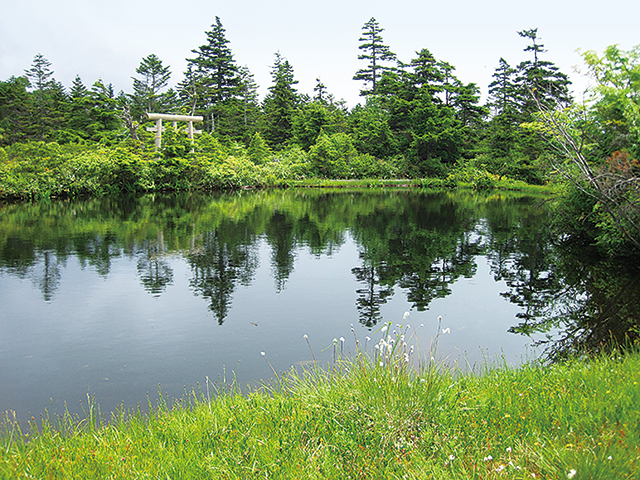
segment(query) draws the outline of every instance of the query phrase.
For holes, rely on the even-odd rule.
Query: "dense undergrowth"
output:
[[[640,465],[640,385],[640,352],[637,348],[551,365],[532,363],[517,368],[485,366],[479,371],[450,370],[432,363],[415,367],[409,361],[411,353],[403,339],[411,333],[408,327],[393,338],[385,335],[375,348],[375,354],[339,359],[325,370],[316,366],[305,372],[276,373],[275,382],[243,395],[235,385],[214,392],[208,381],[203,391],[192,393],[170,407],[162,403],[147,414],[137,411],[115,413],[108,423],[101,420],[95,404],[89,403],[86,418],[79,420],[68,415],[55,422],[47,420],[24,429],[17,423],[6,422],[0,443],[0,477],[5,478],[213,478],[218,479],[263,478],[411,478],[570,478],[611,479],[636,478]]]
[[[452,170],[448,173],[434,178],[420,179],[403,158],[380,160],[368,155],[353,154],[345,156],[339,149],[314,150],[307,152],[295,147],[278,152],[259,154],[239,144],[231,143],[224,145],[214,137],[204,134],[198,137],[193,153],[189,143],[180,138],[168,142],[159,154],[143,142],[125,142],[115,145],[100,145],[64,144],[37,142],[17,143],[0,150],[0,199],[19,200],[111,194],[125,192],[181,191],[195,190],[207,191],[256,187],[277,187],[318,185],[325,186],[358,185],[363,186],[402,185],[423,186],[435,188],[453,188],[459,186],[478,189],[501,188],[523,190],[534,188],[523,182],[492,174],[482,169],[469,165]]]

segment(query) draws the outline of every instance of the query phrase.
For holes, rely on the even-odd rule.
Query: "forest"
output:
[[[454,65],[434,57],[427,48],[419,48],[413,59],[400,60],[383,40],[383,29],[373,17],[363,25],[359,40],[361,69],[354,73],[353,81],[360,82],[362,102],[349,110],[319,79],[312,93],[298,92],[293,66],[278,51],[271,69],[272,83],[261,100],[250,69],[237,65],[220,19],[216,17],[202,44],[190,51],[183,79],[173,88],[167,88],[173,72],[155,53],[143,58],[134,73],[131,93],[115,92],[112,85],[100,78],[88,87],[78,75],[69,88],[56,81],[52,64],[39,53],[25,72],[0,82],[0,199],[28,199],[135,191],[212,189],[288,185],[293,181],[308,179],[432,179],[430,184],[450,188],[466,184],[478,189],[490,189],[507,181],[535,185],[552,185],[556,193],[556,224],[561,231],[600,246],[605,252],[621,254],[640,251],[640,45],[625,52],[614,44],[600,54],[589,50],[581,54],[595,85],[585,101],[572,99],[569,77],[544,57],[546,51],[535,28],[516,32],[525,46],[521,60],[498,59],[485,104],[481,104],[481,87],[457,79]],[[182,128],[164,127],[161,150],[156,152],[146,116],[148,112],[204,116],[204,121],[193,145]]]

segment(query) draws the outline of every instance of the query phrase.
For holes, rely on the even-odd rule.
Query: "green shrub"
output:
[[[337,133],[330,136],[323,133],[318,138],[315,144],[311,148],[309,154],[312,172],[319,176],[327,178],[348,178],[351,172],[350,167],[350,163],[357,157],[357,152],[351,141],[350,137],[344,133]]]

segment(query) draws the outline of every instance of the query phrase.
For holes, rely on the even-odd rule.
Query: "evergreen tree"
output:
[[[203,95],[203,90],[198,78],[197,72],[194,68],[194,64],[191,63],[187,65],[187,69],[184,75],[184,80],[178,84],[178,95],[182,103],[186,109],[189,115],[194,115],[200,103],[200,99]]]
[[[378,158],[389,158],[397,152],[396,143],[389,124],[389,114],[381,105],[381,99],[372,96],[368,96],[365,106],[357,105],[350,113],[348,117],[348,123],[349,133],[357,150],[361,153],[366,153]]]
[[[298,109],[293,121],[293,137],[295,144],[304,149],[310,148],[316,141],[322,132],[331,135],[335,133],[344,132],[346,129],[346,120],[343,112],[335,106],[317,100],[304,105]]]
[[[499,65],[495,70],[493,76],[494,80],[489,85],[489,101],[487,105],[493,110],[494,115],[499,115],[504,113],[517,111],[519,107],[518,90],[515,80],[515,76],[516,70],[510,66],[504,58],[500,58]]]
[[[216,131],[218,123],[225,114],[225,103],[237,96],[240,83],[239,70],[234,60],[219,17],[216,16],[212,29],[206,33],[207,37],[207,43],[192,51],[197,57],[188,60],[188,70],[185,76],[189,80],[187,96],[196,106],[196,110],[202,110],[208,118],[207,121],[211,132]]]
[[[66,120],[67,127],[72,133],[82,138],[86,139],[90,139],[89,126],[92,122],[91,117],[92,101],[89,90],[86,87],[78,74],[73,81],[69,94],[69,105],[67,121]]]
[[[537,99],[543,107],[552,109],[558,106],[566,106],[572,103],[568,87],[571,83],[566,75],[560,71],[552,62],[540,60],[539,55],[546,52],[543,45],[538,43],[537,28],[518,32],[521,37],[529,39],[532,43],[523,50],[527,52],[533,52],[533,60],[524,61],[519,64],[517,81],[521,91],[522,101],[521,111],[525,120],[529,120],[532,113],[538,111]]]
[[[419,52],[415,52],[419,55],[408,64],[413,71],[409,75],[413,82],[415,89],[427,93],[435,100],[437,94],[443,91],[442,85],[444,81],[445,77],[439,65],[439,63],[428,49],[424,48]]]
[[[62,86],[52,78],[54,72],[51,69],[51,63],[45,58],[41,54],[37,54],[34,58],[31,68],[25,71],[26,76],[29,80],[30,85],[33,90],[33,107],[30,113],[31,118],[30,125],[32,128],[31,135],[40,140],[44,140],[61,122],[60,108],[65,99],[64,90]]]
[[[360,42],[359,49],[364,52],[358,56],[358,60],[365,60],[369,63],[366,67],[357,71],[353,78],[355,80],[359,80],[371,85],[369,90],[361,90],[361,95],[375,94],[377,89],[377,85],[383,73],[391,68],[381,63],[396,60],[396,55],[390,51],[389,47],[383,44],[381,33],[384,29],[380,28],[376,19],[372,17],[362,28],[363,34],[359,39]]]
[[[315,97],[314,95],[313,100],[321,103],[325,103],[328,99],[326,86],[321,82],[320,78],[316,78],[316,85],[314,88]]]
[[[90,93],[92,102],[91,115],[91,123],[89,126],[89,132],[92,140],[98,141],[108,137],[112,131],[116,130],[122,125],[118,115],[119,111],[119,105],[122,101],[119,102],[115,95],[112,84],[106,84],[100,79],[93,83]]]
[[[277,150],[281,149],[292,136],[292,128],[294,116],[300,102],[299,96],[294,86],[299,82],[294,77],[292,65],[277,52],[271,74],[273,82],[263,103],[263,110],[265,115],[264,136],[271,147]]]
[[[244,66],[239,68],[239,75],[240,81],[237,96],[241,112],[239,119],[237,131],[233,136],[238,139],[242,138],[246,141],[248,138],[252,138],[257,131],[257,127],[260,117],[260,111],[258,95],[258,88],[253,75],[248,67]]]
[[[25,71],[26,76],[30,82],[30,86],[34,89],[36,100],[36,105],[42,105],[45,100],[46,90],[52,87],[55,83],[52,78],[53,72],[50,68],[52,64],[45,58],[41,54],[37,54],[34,58],[31,68]]]
[[[167,102],[167,98],[160,94],[160,90],[166,87],[170,78],[171,74],[169,67],[163,65],[161,60],[153,53],[142,59],[142,60],[135,72],[142,77],[141,79],[133,77],[133,87],[134,93],[132,97],[134,109],[132,113],[135,117],[141,118],[144,113],[157,112],[161,112],[165,109]]]
[[[28,133],[29,125],[29,113],[31,109],[32,97],[27,90],[30,81],[25,77],[12,77],[5,81],[0,83],[0,142],[10,144],[25,139]]]

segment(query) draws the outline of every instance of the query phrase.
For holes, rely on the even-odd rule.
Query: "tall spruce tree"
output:
[[[293,118],[299,103],[299,96],[294,86],[299,82],[294,77],[293,69],[289,62],[278,52],[271,72],[273,83],[263,103],[263,110],[265,115],[264,136],[271,147],[277,150],[283,148],[292,135]]]
[[[515,81],[515,76],[516,70],[510,66],[504,58],[500,58],[499,65],[495,70],[493,76],[494,80],[490,83],[488,88],[489,96],[487,105],[492,109],[494,115],[500,115],[509,112],[515,112],[519,109],[518,88]]]
[[[358,57],[359,60],[366,60],[368,63],[366,67],[357,71],[353,78],[355,80],[365,81],[365,85],[370,85],[370,89],[366,89],[361,90],[361,95],[375,94],[377,89],[377,85],[384,72],[392,69],[382,63],[396,60],[396,55],[390,51],[389,47],[383,43],[383,39],[381,34],[384,30],[379,25],[376,19],[372,17],[362,28],[363,33],[359,40],[361,43],[358,48],[363,51]]]
[[[214,132],[225,114],[225,103],[237,95],[240,82],[239,70],[233,58],[220,18],[216,16],[211,30],[206,33],[207,43],[191,51],[197,56],[188,60],[188,69],[185,75],[189,80],[187,96],[196,106],[195,110],[201,110],[207,117],[207,121],[210,131]]]
[[[67,121],[67,128],[75,134],[82,138],[86,139],[90,138],[88,126],[92,123],[91,117],[92,101],[89,91],[78,74],[73,81],[69,94],[69,109]]]

